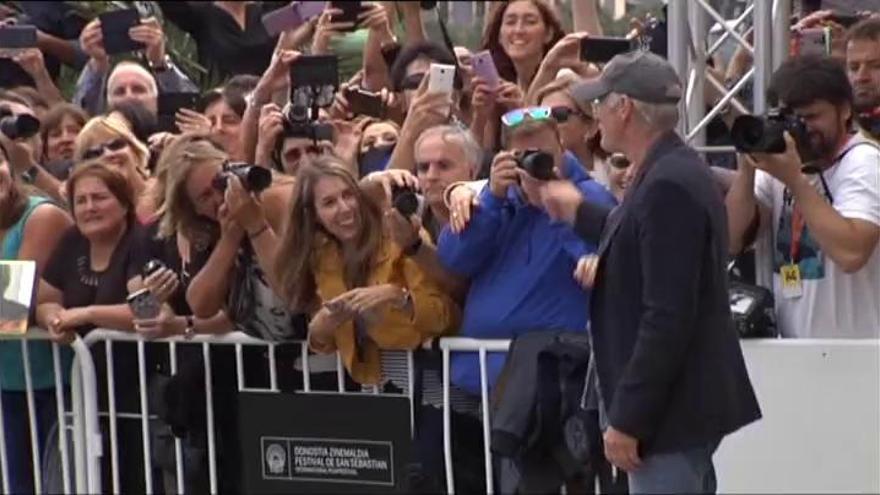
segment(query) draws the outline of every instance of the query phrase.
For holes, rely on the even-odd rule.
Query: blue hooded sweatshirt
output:
[[[508,339],[531,331],[586,331],[589,313],[589,292],[581,288],[573,277],[577,262],[582,256],[595,252],[596,246],[588,244],[575,235],[568,224],[553,221],[544,211],[528,204],[517,189],[511,188],[505,200],[494,197],[487,185],[479,194],[479,204],[466,230],[458,236],[445,227],[438,241],[438,254],[443,265],[452,272],[471,280],[464,310],[460,336],[484,339]],[[588,201],[611,206],[616,204],[614,197],[602,186],[591,179],[574,156],[567,153],[563,159],[562,173],[577,186]],[[451,379],[456,386],[470,393],[480,394],[479,360],[476,353],[455,353],[451,361]],[[505,361],[505,353],[489,353],[487,361],[488,384],[492,387]]]

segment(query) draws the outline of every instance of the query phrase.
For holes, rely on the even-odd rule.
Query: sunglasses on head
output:
[[[506,127],[511,128],[521,125],[523,123],[528,119],[534,121],[541,121],[553,119],[553,113],[551,107],[527,107],[510,111],[501,116],[501,121]]]
[[[82,158],[84,160],[91,160],[103,156],[106,151],[115,152],[122,150],[128,145],[128,141],[123,138],[118,138],[89,148],[83,153]]]

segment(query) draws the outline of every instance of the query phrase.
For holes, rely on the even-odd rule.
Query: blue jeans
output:
[[[34,493],[34,487],[30,431],[26,393],[22,391],[2,391],[4,431],[6,442],[9,476],[9,486],[11,493]],[[56,410],[55,389],[34,391],[35,416],[39,446],[38,458],[42,464],[42,457],[46,447],[46,438],[52,426],[56,421]]]
[[[712,456],[718,445],[717,441],[708,445],[679,452],[662,453],[651,455],[642,458],[642,465],[635,471],[628,473],[630,493],[635,494],[664,493],[676,494],[685,493],[693,494],[698,493],[707,493],[714,494],[717,488]]]

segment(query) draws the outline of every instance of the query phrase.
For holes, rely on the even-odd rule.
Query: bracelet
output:
[[[270,227],[269,223],[267,222],[259,229],[255,232],[253,233],[249,233],[248,236],[251,240],[255,239],[261,235],[269,229]]]

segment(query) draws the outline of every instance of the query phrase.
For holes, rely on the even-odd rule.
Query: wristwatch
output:
[[[171,64],[171,57],[166,53],[162,60],[159,64],[155,64],[148,58],[146,58],[147,65],[152,72],[157,73],[165,72],[170,68]]]
[[[186,326],[184,332],[184,338],[187,340],[191,340],[195,336],[194,321],[194,317],[190,315],[185,316]]]

